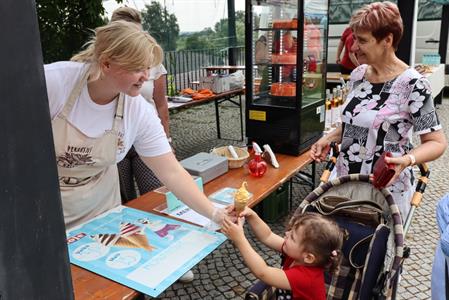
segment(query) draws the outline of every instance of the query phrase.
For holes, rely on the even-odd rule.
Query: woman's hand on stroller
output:
[[[326,137],[326,136],[321,137],[316,143],[312,145],[310,155],[312,159],[318,162],[324,161],[326,158],[330,150],[330,142]]]
[[[226,218],[223,222],[221,231],[231,240],[236,244],[241,241],[245,239],[245,237],[243,229],[244,220],[246,220],[242,217],[237,218],[237,223],[233,223],[231,220],[227,219]]]

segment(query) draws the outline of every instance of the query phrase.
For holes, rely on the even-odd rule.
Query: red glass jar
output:
[[[262,159],[260,154],[258,153],[256,153],[254,158],[248,163],[248,167],[249,173],[253,176],[258,177],[262,177],[265,173],[267,169],[267,165],[265,161]]]

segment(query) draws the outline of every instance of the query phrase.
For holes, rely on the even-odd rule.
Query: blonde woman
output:
[[[167,137],[170,137],[169,128],[169,119],[168,104],[165,97],[166,93],[166,77],[167,71],[163,65],[161,64],[150,69],[149,78],[144,84],[142,88],[141,93],[144,98],[155,106],[159,117],[160,118]],[[125,7],[120,7],[113,11],[111,18],[111,22],[118,21],[124,21],[131,22],[142,28],[142,18],[139,11],[131,7],[123,6]]]
[[[139,193],[143,194],[162,186],[159,180],[140,158],[134,147],[131,147],[124,159],[118,163],[118,167],[122,200],[124,203],[137,197],[135,183],[137,183]],[[170,137],[169,128],[169,119],[168,104],[166,98],[166,76],[167,72],[163,65],[161,64],[150,69],[148,80],[144,82],[143,86],[141,90],[141,95],[150,103],[155,106],[167,137]],[[134,8],[123,6],[114,10],[110,21],[125,21],[130,22],[142,28],[141,24],[142,20],[140,12]],[[171,142],[171,137],[168,141]]]
[[[220,224],[225,216],[224,210],[217,210],[197,187],[192,178],[180,165],[173,154],[156,111],[140,94],[143,83],[148,79],[150,69],[161,64],[163,51],[151,36],[132,23],[121,21],[116,21],[96,29],[88,48],[75,56],[71,62],[57,62],[45,66],[45,72],[61,192],[65,220],[67,229],[90,219],[107,210],[121,204],[118,175],[116,165],[125,155],[132,145],[148,167],[152,169],[158,178],[184,202],[193,209]]]

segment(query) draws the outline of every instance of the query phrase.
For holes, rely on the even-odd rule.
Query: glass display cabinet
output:
[[[324,128],[325,111],[324,107],[325,97],[325,82],[327,58],[328,0],[246,0],[246,133],[249,143],[255,141],[261,144],[269,144],[275,152],[297,155],[306,150],[320,137]]]

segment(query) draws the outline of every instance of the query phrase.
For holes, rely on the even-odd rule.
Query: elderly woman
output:
[[[394,157],[385,159],[387,163],[395,164],[396,174],[388,185],[404,219],[409,211],[414,179],[411,166],[436,159],[443,154],[447,146],[446,140],[434,108],[429,81],[397,57],[395,53],[403,32],[402,20],[397,5],[387,1],[365,5],[352,16],[350,26],[354,33],[354,43],[351,50],[355,53],[361,65],[352,72],[349,84],[350,90],[342,115],[342,126],[324,136],[312,146],[311,157],[317,161],[323,160],[329,151],[329,144],[333,141],[341,144],[341,152],[337,160],[336,172],[338,176],[354,173],[371,174],[375,163],[384,151],[390,151]],[[411,145],[412,132],[420,136],[421,144],[415,148]]]

